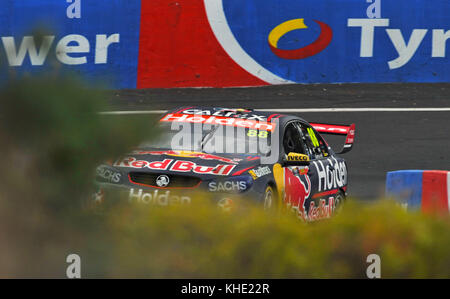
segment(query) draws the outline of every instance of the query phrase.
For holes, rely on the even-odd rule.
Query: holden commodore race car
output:
[[[330,217],[347,196],[347,181],[348,175],[346,161],[337,155],[320,134],[335,134],[345,136],[345,144],[339,154],[346,153],[352,149],[355,133],[355,125],[337,125],[310,123],[299,117],[274,113],[241,109],[187,107],[173,110],[166,113],[157,124],[162,132],[156,140],[145,142],[132,151],[112,163],[100,165],[96,172],[96,183],[99,188],[95,196],[96,201],[106,201],[115,194],[120,194],[131,202],[161,206],[190,204],[195,198],[195,192],[202,191],[210,192],[219,207],[230,209],[237,198],[252,200],[266,209],[283,208],[293,209],[305,222]]]

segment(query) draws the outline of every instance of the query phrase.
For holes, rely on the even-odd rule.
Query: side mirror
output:
[[[286,166],[309,166],[310,164],[310,160],[308,155],[307,155],[296,153],[291,152],[283,158],[283,165]]]

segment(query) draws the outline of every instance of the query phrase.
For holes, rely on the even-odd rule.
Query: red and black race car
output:
[[[226,209],[232,206],[234,199],[243,197],[254,200],[266,209],[284,205],[295,210],[301,218],[307,221],[330,217],[336,208],[346,197],[348,172],[345,160],[337,155],[320,134],[334,134],[346,136],[344,147],[339,154],[351,151],[354,141],[355,125],[337,125],[310,123],[299,117],[244,109],[189,107],[176,109],[167,113],[160,119],[159,124],[162,133],[158,139],[141,145],[135,150],[119,159],[110,165],[104,164],[97,167],[96,180],[100,190],[96,195],[96,200],[108,200],[110,194],[122,194],[131,202],[156,205],[188,204],[194,199],[193,193],[200,190],[211,192],[218,205]]]

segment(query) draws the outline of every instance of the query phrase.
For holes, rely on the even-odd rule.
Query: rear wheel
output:
[[[335,213],[339,212],[342,208],[346,199],[345,192],[341,190],[340,190],[335,197]]]

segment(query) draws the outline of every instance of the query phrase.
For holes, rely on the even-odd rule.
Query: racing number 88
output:
[[[267,138],[268,136],[268,132],[266,131],[260,131],[258,134],[258,130],[249,130],[247,134],[247,136],[252,137]]]

